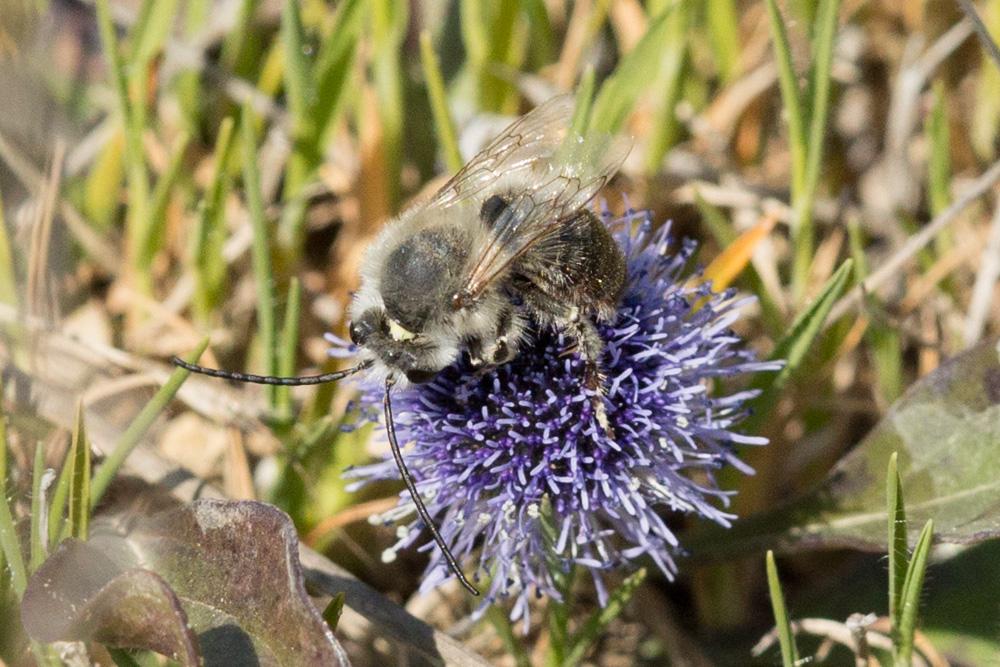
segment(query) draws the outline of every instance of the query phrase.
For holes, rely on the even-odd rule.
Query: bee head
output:
[[[410,383],[418,384],[430,381],[450,362],[450,354],[428,336],[412,332],[395,320],[388,316],[386,309],[373,307],[366,310],[350,323],[349,332],[352,341],[372,353],[392,374],[405,376]]]

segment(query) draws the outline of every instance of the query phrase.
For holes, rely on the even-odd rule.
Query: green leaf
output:
[[[640,95],[647,91],[651,81],[655,81],[664,67],[663,56],[673,25],[671,18],[678,7],[675,3],[663,11],[651,22],[645,34],[632,50],[622,60],[612,75],[605,80],[595,100],[591,114],[590,129],[613,134],[620,130]]]
[[[748,551],[770,549],[785,551],[824,548],[852,548],[871,551],[886,551],[888,513],[886,509],[884,473],[893,454],[898,452],[897,464],[900,478],[907,495],[906,510],[911,540],[916,538],[913,527],[933,518],[939,542],[974,543],[1000,536],[1000,351],[997,340],[984,342],[950,360],[912,386],[889,410],[876,427],[832,469],[826,479],[806,494],[773,511],[739,520],[730,531],[705,529],[683,540],[692,554],[703,558],[745,555]]]
[[[795,667],[798,663],[798,653],[786,607],[773,552],[769,550],[766,557],[766,568],[769,592],[770,598],[781,650],[783,667]]]
[[[187,664],[204,664],[319,665],[347,665],[344,652],[306,593],[295,530],[287,515],[264,503],[202,500],[184,507],[152,488],[133,482],[116,487],[109,514],[94,519],[89,541],[67,539],[30,579],[21,607],[24,629],[36,641],[90,641],[155,650]]]
[[[779,341],[771,355],[771,360],[784,360],[784,366],[778,373],[764,373],[757,375],[752,387],[763,392],[752,403],[753,416],[749,419],[745,427],[748,432],[754,432],[761,421],[767,418],[780,390],[792,375],[799,369],[823,328],[824,323],[834,304],[848,286],[853,260],[846,260],[830,278],[812,304],[800,313],[792,324],[788,333]]]
[[[344,593],[337,593],[330,601],[324,609],[322,616],[324,621],[331,631],[335,631],[341,617],[345,602],[345,597]]]
[[[895,662],[896,667],[909,667],[912,663],[912,657],[917,616],[929,552],[933,536],[933,520],[928,520],[918,538],[906,575],[901,596],[901,608],[898,627],[894,626]]]
[[[86,437],[84,421],[84,411],[82,401],[77,410],[77,417],[71,447],[68,455],[65,464],[71,467],[69,491],[68,532],[72,537],[85,540],[88,534],[91,508],[90,503],[91,455],[89,443]]]
[[[645,568],[640,568],[625,579],[611,594],[606,605],[592,614],[570,640],[570,647],[563,664],[568,665],[577,665],[584,659],[588,651],[605,632],[609,624],[619,616],[631,599],[635,592],[645,579],[647,573]]]
[[[907,536],[907,523],[901,482],[897,469],[897,455],[895,451],[890,457],[886,482],[887,486],[888,540],[889,602],[889,615],[892,621],[892,627],[897,628],[899,622],[900,602],[909,563]]]

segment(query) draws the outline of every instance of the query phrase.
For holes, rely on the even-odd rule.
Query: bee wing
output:
[[[426,207],[442,208],[475,198],[491,188],[501,176],[510,176],[532,170],[539,163],[551,161],[565,138],[574,111],[574,98],[568,95],[562,95],[553,98],[539,106],[513,123],[471,160],[435,194]]]
[[[583,221],[576,213],[590,202],[618,169],[632,146],[626,141],[616,141],[606,135],[591,134],[587,136],[571,135],[568,128],[575,103],[570,96],[560,96],[540,106],[513,124],[458,173],[433,199],[431,205],[447,206],[472,199],[484,199],[494,192],[506,198],[508,204],[494,222],[482,247],[476,249],[460,297],[464,299],[474,298],[505,273],[516,260],[538,244],[556,242],[568,225],[579,224]],[[498,183],[517,183],[515,192],[497,191]]]

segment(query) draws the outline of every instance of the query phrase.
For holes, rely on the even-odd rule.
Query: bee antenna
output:
[[[170,361],[175,365],[192,372],[213,377],[227,379],[247,383],[270,385],[290,386],[322,384],[339,380],[357,373],[368,368],[372,365],[372,360],[367,360],[347,369],[319,375],[286,377],[278,376],[265,376],[228,371],[206,367],[187,362],[175,356]]]
[[[390,396],[390,390],[394,383],[392,378],[388,377],[385,382],[385,389],[383,401],[387,432],[391,451],[400,474],[409,493],[414,502],[419,516],[429,530],[434,541],[441,551],[448,566],[466,590],[473,595],[479,596],[480,592],[472,585],[461,570],[457,561],[442,537],[421,498],[417,490],[415,482],[407,468],[403,459],[396,435],[392,412]]]

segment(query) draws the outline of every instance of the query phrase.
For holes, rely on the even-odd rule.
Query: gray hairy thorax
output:
[[[440,319],[450,307],[451,296],[460,288],[462,270],[469,255],[469,238],[461,229],[453,227],[427,227],[406,238],[391,251],[381,269],[380,277],[381,293],[388,316],[410,331],[422,332],[430,319]]]

